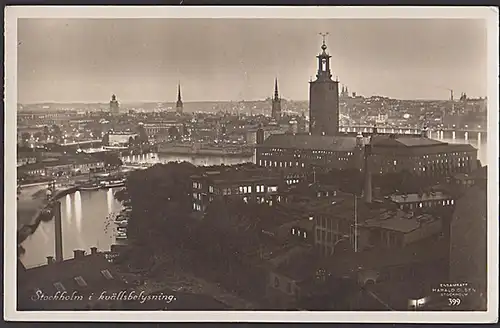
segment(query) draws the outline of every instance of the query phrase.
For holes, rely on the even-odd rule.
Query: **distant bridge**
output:
[[[76,146],[93,147],[102,145],[102,140],[100,139],[97,139],[93,140],[83,141],[67,143],[59,144],[62,146]]]
[[[419,134],[421,131],[421,129],[413,128],[406,128],[377,126],[377,133],[411,134]],[[429,128],[429,131],[438,132],[459,132],[478,133],[487,134],[487,129],[472,128]],[[373,133],[374,125],[351,125],[349,126],[341,126],[338,131],[345,132],[352,132]]]

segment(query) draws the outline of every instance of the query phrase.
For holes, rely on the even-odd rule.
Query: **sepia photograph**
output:
[[[53,7],[11,7],[6,9],[5,206],[5,277],[4,316],[7,320],[49,321],[69,320],[136,321],[141,312],[147,321],[494,322],[498,317],[498,9],[485,7],[398,7],[321,8],[259,7]]]

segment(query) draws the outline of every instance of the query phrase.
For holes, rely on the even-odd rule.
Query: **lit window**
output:
[[[313,216],[311,216],[310,215],[309,220],[313,220]]]
[[[109,271],[108,269],[103,269],[105,270],[101,270],[102,275],[107,279],[110,280],[114,279],[113,278],[113,277]]]
[[[79,286],[83,287],[87,286],[87,284],[85,280],[80,276],[75,277],[74,279],[77,283]]]
[[[209,186],[209,192],[212,193],[213,193],[214,189],[213,186]]]
[[[306,238],[307,238],[307,233],[305,232],[303,232],[303,237]]]
[[[249,186],[248,189],[248,193],[252,193],[252,186]]]
[[[295,235],[295,228],[292,228],[292,234]]]
[[[55,285],[54,286],[57,290],[58,291],[62,293],[62,292],[66,291],[65,287],[63,286],[61,282],[57,282],[53,284]]]
[[[394,165],[397,165],[397,161],[395,159],[394,161]]]

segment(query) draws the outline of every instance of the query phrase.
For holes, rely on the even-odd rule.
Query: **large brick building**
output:
[[[323,136],[303,134],[282,134],[280,135],[271,135],[259,145],[257,145],[256,157],[257,165],[264,167],[286,168],[295,167],[306,169],[317,167],[328,169],[334,169],[363,168],[364,144],[368,142],[371,146],[370,164],[372,174],[382,174],[406,171],[412,174],[426,176],[449,176],[459,173],[467,173],[473,171],[477,168],[477,149],[468,144],[451,144],[434,140],[423,136],[411,135],[373,135],[370,140],[362,136]]]

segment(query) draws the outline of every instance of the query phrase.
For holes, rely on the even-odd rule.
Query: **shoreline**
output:
[[[74,186],[69,188],[58,191],[48,202],[43,208],[41,208],[31,221],[31,223],[21,225],[17,230],[17,241],[18,247],[31,235],[35,232],[42,221],[43,215],[44,210],[48,209],[53,201],[56,201],[65,196],[78,190],[78,187]]]
[[[208,151],[206,152],[189,152],[178,150],[180,151],[170,150],[160,150],[156,152],[159,156],[160,154],[167,155],[190,156],[194,157],[199,156],[213,157],[217,157],[228,158],[226,157],[235,158],[248,158],[253,156],[253,153],[249,152],[245,153],[217,153]]]

